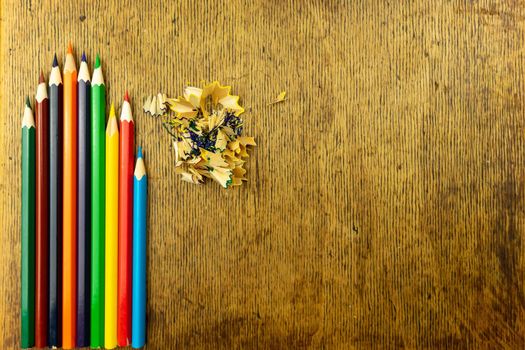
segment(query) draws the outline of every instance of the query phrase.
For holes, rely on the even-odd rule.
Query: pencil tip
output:
[[[67,54],[72,54],[73,52],[73,51],[72,47],[71,42],[69,42],[67,50]]]
[[[112,118],[110,117],[115,117],[115,114],[114,103],[111,103],[110,112],[109,117]]]
[[[99,68],[100,66],[100,59],[98,53],[96,56],[95,64],[95,68]]]
[[[84,51],[82,54],[81,61],[86,62],[87,62],[86,56]]]
[[[45,81],[44,76],[42,71],[41,70],[39,80],[39,84],[41,83],[45,83]]]
[[[58,62],[56,53],[55,52],[52,65],[53,67],[57,67],[58,66]]]
[[[30,108],[31,108],[29,96],[26,96],[26,106]]]
[[[129,103],[130,102],[129,99],[128,91],[126,90],[124,97],[124,100],[128,102]]]
[[[137,159],[139,158],[143,158],[142,149],[142,148],[140,145],[138,148],[137,155]]]

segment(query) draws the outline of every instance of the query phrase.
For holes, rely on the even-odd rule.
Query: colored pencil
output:
[[[105,309],[104,332],[104,347],[110,349],[117,347],[117,277],[118,255],[118,197],[119,145],[119,136],[118,125],[113,104],[111,106],[106,132],[106,211],[105,220],[106,224],[105,255]]]
[[[77,232],[76,228],[77,222],[76,218],[77,212],[77,129],[77,72],[71,44],[69,45],[64,65],[63,78],[64,83],[63,110],[63,287],[62,348],[67,349],[75,348],[76,332],[76,268],[77,254],[76,250]]]
[[[146,281],[146,229],[147,207],[147,177],[141,148],[139,146],[134,176],[134,182],[133,189],[134,193],[133,204],[133,256],[132,297],[132,347],[137,348],[144,347],[146,340],[146,295],[147,290]]]
[[[134,149],[134,123],[128,94],[126,91],[122,108],[120,120],[120,142],[119,189],[118,256],[118,306],[117,337],[119,346],[128,346],[131,341],[131,294],[132,272],[132,237],[133,183]]]
[[[49,102],[46,85],[43,74],[41,72],[37,89],[35,110],[36,118],[36,277],[35,292],[36,296],[35,303],[35,346],[39,348],[47,347],[48,317],[48,270],[49,248]]]
[[[91,316],[90,339],[91,347],[96,348],[104,346],[104,295],[105,289],[104,285],[105,233],[105,113],[106,104],[105,93],[105,86],[99,57],[97,54],[91,85],[91,186],[92,194],[91,203],[92,207],[91,214],[91,296],[90,300],[91,306],[90,318]]]
[[[61,347],[61,274],[62,270],[61,257],[62,247],[61,243],[62,239],[62,216],[61,167],[62,165],[61,140],[60,136],[62,131],[62,80],[57,58],[55,54],[49,79],[49,104],[50,108],[49,117],[50,121],[49,126],[50,137],[49,152],[49,228],[49,301],[48,330],[48,342],[50,347]]]
[[[78,198],[78,223],[77,227],[78,233],[77,252],[77,319],[76,342],[76,347],[85,347],[89,346],[89,317],[90,305],[89,301],[90,289],[90,266],[89,262],[90,250],[91,221],[90,217],[91,205],[90,200],[91,196],[90,165],[90,146],[91,142],[90,137],[90,78],[85,53],[83,53],[78,75]]]
[[[35,124],[29,100],[27,97],[26,105],[22,122],[22,167],[21,172],[22,176],[21,225],[21,348],[29,348],[34,346],[35,330],[35,221]]]

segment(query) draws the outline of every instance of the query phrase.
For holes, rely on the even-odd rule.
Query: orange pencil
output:
[[[76,331],[76,258],[77,232],[76,228],[77,218],[77,115],[77,71],[71,45],[69,44],[64,66],[63,79],[63,191],[63,282],[62,327],[62,348],[71,349],[75,347]]]

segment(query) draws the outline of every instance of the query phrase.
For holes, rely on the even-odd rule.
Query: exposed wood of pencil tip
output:
[[[57,86],[62,84],[62,79],[60,69],[58,65],[57,57],[55,53],[52,65],[52,67],[49,78],[49,86],[55,85]]]
[[[100,65],[100,60],[97,54],[97,63],[99,64],[95,64],[95,68],[93,72],[92,81],[92,86],[99,85],[104,85],[104,79],[103,75],[102,68]]]
[[[118,123],[115,114],[114,104],[111,104],[109,117],[108,120],[107,124],[106,133],[108,136],[111,136],[118,132]]]
[[[68,48],[68,52],[66,55],[64,66],[64,74],[65,74],[76,71],[77,70],[74,56],[73,55]]]
[[[80,66],[77,79],[78,81],[89,82],[90,80],[90,76],[88,66],[86,61],[84,60],[82,60]]]
[[[120,120],[122,121],[133,122],[133,119],[131,107],[130,103],[128,101],[130,100],[125,98],[122,105],[122,108]]]
[[[134,172],[134,176],[137,180],[141,180],[146,174],[146,169],[144,161],[141,150],[140,146],[138,151],[137,156],[136,164]]]
[[[26,99],[26,103],[24,108],[24,112],[22,122],[22,128],[27,127],[27,128],[34,127],[35,127],[35,123],[33,113],[30,104],[28,96]]]
[[[40,82],[37,87],[37,91],[35,97],[36,101],[39,103],[41,103],[44,99],[48,98],[47,88],[45,82],[42,77],[42,79],[40,79]]]

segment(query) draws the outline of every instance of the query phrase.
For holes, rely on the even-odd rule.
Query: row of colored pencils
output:
[[[47,86],[41,73],[35,99],[35,119],[32,112],[30,98],[26,99],[22,128],[21,317],[21,348],[38,347],[62,347],[66,349],[77,347],[112,348],[131,345],[136,348],[144,346],[146,329],[146,238],[147,178],[141,147],[134,158],[134,125],[128,93],[124,96],[119,127],[112,103],[106,129],[106,92],[99,56],[96,57],[95,68],[91,80],[85,54],[83,54],[78,74],[71,45],[68,46],[62,75],[55,55]]]

